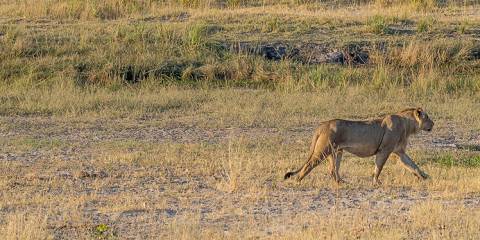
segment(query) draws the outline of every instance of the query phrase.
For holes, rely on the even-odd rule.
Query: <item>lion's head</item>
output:
[[[414,109],[414,114],[415,118],[419,125],[419,129],[422,130],[427,131],[431,131],[434,125],[434,123],[429,117],[427,113],[421,108],[418,108]]]

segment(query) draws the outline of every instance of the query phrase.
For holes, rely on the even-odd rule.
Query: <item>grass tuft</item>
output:
[[[387,18],[384,16],[378,15],[376,15],[368,19],[366,23],[370,32],[377,34],[385,34],[390,32],[389,24]]]

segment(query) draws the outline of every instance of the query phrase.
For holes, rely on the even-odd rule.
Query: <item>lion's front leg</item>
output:
[[[424,179],[430,178],[429,177],[429,175],[422,171],[413,161],[405,152],[400,152],[395,154],[399,157],[403,166],[409,171],[419,178]]]
[[[377,153],[375,161],[375,171],[373,179],[374,185],[379,185],[381,184],[378,178],[382,170],[384,165],[388,158],[391,152],[389,151],[382,151],[378,153]]]

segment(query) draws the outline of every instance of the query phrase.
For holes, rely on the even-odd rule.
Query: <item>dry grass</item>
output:
[[[18,105],[54,110],[51,118],[35,112],[31,117],[2,117],[0,132],[2,136],[1,188],[2,232],[10,238],[28,239],[27,235],[48,237],[89,238],[139,237],[152,238],[160,235],[170,238],[239,238],[243,237],[282,238],[311,238],[322,237],[338,239],[351,238],[467,238],[478,235],[478,208],[474,206],[478,200],[480,168],[475,152],[436,148],[432,141],[448,141],[453,132],[457,142],[462,142],[477,137],[480,127],[473,117],[479,114],[472,105],[477,104],[472,98],[460,97],[446,101],[439,95],[427,101],[422,97],[393,95],[381,104],[374,104],[378,97],[351,90],[337,93],[289,93],[224,89],[220,90],[186,90],[171,88],[150,93],[132,89],[127,92],[118,91],[105,95],[98,92],[73,99],[67,106],[81,110],[68,113],[58,104],[49,104],[43,99]],[[303,163],[312,129],[319,121],[334,117],[362,119],[403,108],[407,100],[425,106],[436,123],[435,131],[431,134],[415,138],[410,152],[413,159],[433,177],[430,181],[420,182],[404,170],[395,158],[389,160],[381,177],[384,185],[377,189],[371,185],[372,159],[360,159],[347,154],[340,172],[348,183],[337,187],[328,176],[326,163],[320,166],[300,184],[281,180],[285,172]],[[191,99],[175,108],[157,108],[163,111],[149,111],[150,105],[165,102],[164,97],[174,102],[178,99]],[[91,108],[81,100],[88,102],[101,97],[101,103],[109,103],[108,99],[122,99],[121,104],[113,102],[100,108]],[[36,228],[20,229],[38,215],[42,217]],[[125,101],[132,101],[132,108],[120,108]],[[190,105],[197,99],[203,99],[200,105]]]
[[[119,239],[127,238],[210,239],[238,238],[327,239],[475,239],[479,238],[480,160],[476,151],[451,147],[457,144],[478,146],[480,126],[480,89],[478,49],[479,6],[473,2],[441,1],[269,1],[119,1],[30,1],[0,0],[0,212],[0,235],[2,239]],[[382,187],[371,186],[373,160],[346,155],[340,173],[348,183],[336,186],[328,176],[326,164],[322,164],[300,184],[282,180],[283,173],[304,163],[312,129],[321,121],[333,118],[362,119],[376,117],[412,106],[423,106],[436,123],[434,132],[414,137],[410,155],[433,179],[420,182],[404,170],[395,158],[390,159],[381,175]],[[368,48],[369,63],[364,65],[307,64],[289,58],[273,61],[252,53],[232,51],[224,45],[242,43],[260,46],[265,43],[313,44],[343,50],[357,46]]]
[[[432,176],[432,180],[421,182],[405,171],[395,159],[390,159],[382,175],[383,186],[376,188],[371,185],[372,160],[346,156],[340,172],[349,183],[337,187],[328,175],[326,165],[322,164],[300,184],[281,180],[285,171],[301,164],[305,158],[308,136],[277,133],[249,135],[245,133],[229,140],[210,143],[208,138],[195,143],[167,142],[154,142],[148,137],[144,140],[133,140],[137,130],[131,132],[129,139],[119,139],[121,133],[108,138],[116,129],[114,122],[103,122],[103,133],[87,127],[82,138],[66,135],[77,148],[74,154],[61,150],[32,146],[29,142],[5,141],[6,149],[19,148],[24,155],[34,152],[43,158],[32,162],[9,150],[17,159],[13,161],[2,160],[1,167],[3,174],[0,186],[2,191],[2,235],[12,239],[44,239],[54,237],[82,238],[101,237],[138,237],[151,238],[159,235],[171,238],[240,238],[244,237],[291,238],[313,238],[324,237],[336,239],[353,238],[439,238],[470,238],[478,235],[478,208],[474,206],[478,200],[480,168],[460,165],[448,166],[435,161],[450,151],[440,151],[437,155],[421,150],[412,151],[412,157]],[[79,123],[70,123],[56,129],[80,127]],[[36,127],[33,121],[24,125],[25,130]],[[42,130],[30,130],[30,135],[39,136]],[[91,140],[90,134],[107,140]],[[96,123],[82,123],[94,127]],[[456,152],[468,156],[469,152]]]
[[[31,216],[31,213],[20,213],[8,215],[5,220],[7,224],[2,228],[0,233],[4,239],[10,239],[14,240],[19,239],[50,239],[48,231],[46,227],[46,221],[45,216],[39,215],[35,215]]]
[[[157,121],[159,126],[177,124],[196,125],[209,128],[222,127],[300,127],[306,124],[315,124],[322,120],[336,117],[353,118],[377,117],[410,106],[422,106],[430,112],[434,118],[443,121],[454,121],[455,125],[466,126],[472,130],[480,129],[479,122],[475,120],[477,115],[478,93],[459,95],[425,93],[424,95],[404,89],[387,89],[377,92],[361,88],[333,88],[327,91],[317,92],[305,92],[221,89],[184,89],[180,87],[130,88],[113,91],[106,89],[97,89],[90,91],[80,91],[74,88],[55,87],[47,91],[43,89],[31,90],[8,90],[0,110],[5,115],[51,116],[86,119],[147,119]]]

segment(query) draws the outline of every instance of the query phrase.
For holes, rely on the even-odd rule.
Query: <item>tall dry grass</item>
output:
[[[473,41],[442,39],[427,42],[419,39],[405,40],[399,47],[391,46],[387,53],[374,50],[370,51],[372,63],[365,67],[355,67],[332,65],[312,65],[304,64],[288,59],[277,62],[273,62],[258,56],[231,53],[216,42],[209,39],[213,26],[203,23],[158,25],[146,23],[131,24],[127,23],[109,24],[109,29],[105,29],[100,25],[77,25],[86,29],[77,31],[67,26],[38,32],[30,30],[20,25],[4,25],[4,35],[1,40],[2,52],[0,56],[2,63],[0,77],[3,88],[28,88],[37,87],[44,88],[54,84],[69,85],[71,81],[80,87],[93,85],[104,86],[113,89],[143,81],[157,83],[161,85],[175,84],[195,86],[241,86],[291,90],[320,90],[335,87],[361,86],[366,88],[377,89],[389,87],[401,87],[424,94],[429,91],[447,93],[470,93],[479,91],[478,68],[478,61],[468,59],[473,49],[478,48]]]
[[[370,90],[401,87],[424,94],[427,90],[445,93],[469,93],[478,91],[478,61],[470,59],[478,44],[465,33],[469,29],[458,30],[461,37],[455,40],[441,34],[458,24],[469,23],[474,30],[479,15],[467,12],[477,10],[476,5],[463,8],[452,7],[452,11],[466,12],[446,18],[442,12],[410,10],[402,5],[376,6],[367,4],[350,8],[337,8],[318,11],[307,6],[324,6],[316,3],[267,3],[265,7],[249,7],[249,2],[234,9],[214,8],[190,9],[171,2],[105,1],[101,3],[94,1],[43,1],[32,4],[27,1],[7,1],[0,9],[12,18],[16,15],[31,19],[33,23],[19,19],[12,22],[7,17],[0,26],[0,57],[1,61],[0,78],[3,89],[48,87],[53,84],[69,85],[72,81],[81,88],[90,85],[101,85],[114,89],[146,80],[163,85],[175,84],[195,86],[234,86],[289,90],[322,90],[339,87],[361,86]],[[314,66],[287,59],[275,62],[250,54],[232,52],[224,45],[249,40],[253,45],[268,41],[302,42],[307,41],[328,43],[326,36],[333,36],[339,49],[357,42],[358,33],[364,36],[370,45],[371,64],[364,67],[325,65]],[[392,26],[404,24],[414,26],[424,18],[435,19],[434,26],[416,27],[440,36],[428,40],[421,29],[413,36],[390,33]],[[95,13],[102,4],[120,13]],[[54,23],[47,19],[71,19],[70,15],[75,16],[72,21]],[[375,48],[378,41],[386,43],[388,51]],[[35,7],[37,13],[18,13]],[[101,18],[117,18],[117,21],[102,21]],[[36,21],[37,16],[46,19]],[[106,16],[97,18],[98,14]],[[238,22],[240,18],[246,21]]]
[[[415,11],[434,11],[437,9],[459,6],[468,6],[476,4],[476,1],[467,1],[449,0],[445,1],[435,0],[367,0],[323,1],[284,0],[280,1],[268,0],[207,0],[203,1],[197,0],[163,0],[159,1],[153,0],[142,1],[126,0],[109,0],[105,1],[93,0],[84,1],[68,0],[53,1],[49,0],[42,0],[38,1],[30,0],[25,1],[11,0],[3,0],[0,12],[7,16],[25,17],[29,18],[46,17],[56,19],[81,19],[85,20],[98,19],[116,19],[128,17],[134,17],[157,14],[167,8],[183,8],[206,9],[216,8],[221,9],[235,9],[249,7],[267,7],[278,6],[294,8],[303,7],[310,9],[325,9],[350,7],[370,5],[384,8],[400,6]]]

